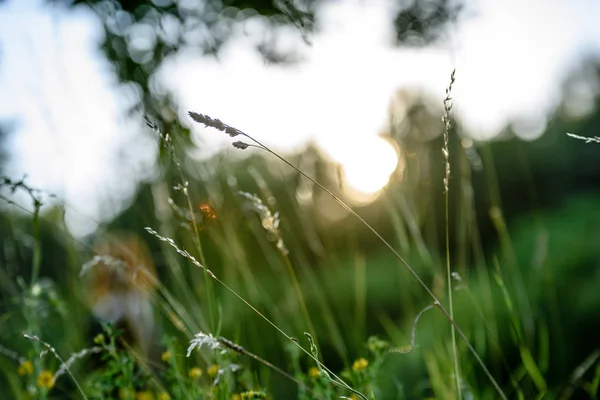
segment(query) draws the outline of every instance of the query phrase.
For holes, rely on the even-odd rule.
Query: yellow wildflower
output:
[[[189,377],[194,379],[202,376],[203,372],[200,368],[196,367],[193,368],[189,370]]]
[[[105,340],[104,339],[104,335],[101,333],[100,333],[94,337],[93,342],[96,344],[103,344]]]
[[[363,358],[360,358],[354,362],[352,366],[352,369],[357,372],[360,372],[364,370],[368,365],[369,364],[367,360]]]
[[[310,368],[309,367],[308,374],[311,378],[316,378],[320,376],[320,372],[318,368],[319,367],[314,366]]]
[[[171,358],[171,353],[168,351],[166,351],[162,353],[161,357],[162,361],[166,362],[167,361]]]
[[[25,375],[29,375],[33,373],[33,365],[31,361],[27,360],[22,362],[19,366],[17,371],[19,375],[23,376]]]
[[[142,392],[137,392],[135,395],[135,399],[138,400],[153,400],[154,398],[152,392],[148,391],[140,391]]]
[[[42,388],[51,389],[54,385],[53,375],[50,371],[46,370],[44,370],[38,375],[37,379],[37,383],[38,387]]]
[[[166,392],[162,392],[158,394],[157,400],[170,400],[170,395]]]
[[[213,364],[207,370],[207,374],[212,378],[213,378],[217,375],[220,368],[219,365]]]
[[[231,396],[229,400],[241,400],[241,395],[236,393]]]

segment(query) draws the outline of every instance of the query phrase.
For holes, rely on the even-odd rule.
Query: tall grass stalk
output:
[[[218,337],[218,342],[227,348],[239,354],[248,356],[248,357],[252,358],[275,371],[294,382],[300,387],[309,392],[313,392],[312,388],[308,387],[305,383],[297,379],[285,371],[266,360],[259,356],[247,350],[243,347],[239,345],[234,343],[227,339],[222,337]]]
[[[286,267],[288,274],[289,274],[298,298],[303,315],[308,325],[309,330],[314,339],[316,336],[316,332],[309,314],[304,297],[301,289],[294,269],[291,263],[290,257],[286,254],[284,257]],[[315,342],[319,343],[318,342],[315,338]]]
[[[201,312],[193,312],[198,311],[197,302],[195,301],[189,284],[185,277],[182,268],[176,260],[171,247],[165,244],[161,244],[166,263],[170,265],[169,272],[179,286],[179,295],[185,299],[187,305],[195,315],[198,315],[199,323],[204,326],[209,326]],[[160,231],[169,236],[173,236],[172,227],[169,221],[171,214],[169,207],[170,203],[168,193],[167,183],[163,181],[152,184],[152,195],[154,203],[155,214],[160,224]]]
[[[238,193],[250,201],[255,211],[259,214],[263,228],[276,237],[276,247],[283,258],[286,269],[296,293],[297,298],[300,305],[301,311],[310,331],[311,335],[316,336],[315,330],[309,314],[303,294],[300,288],[299,282],[291,261],[289,257],[289,252],[284,242],[279,230],[280,219],[277,212],[273,214],[269,208],[262,201],[257,195],[241,191]],[[258,182],[260,186],[266,186],[266,183],[262,182],[262,178]]]
[[[450,112],[452,108],[452,101],[451,94],[452,86],[455,81],[455,69],[451,74],[450,83],[446,91],[446,96],[443,102],[445,113],[443,117],[444,129],[443,137],[444,143],[442,151],[444,156],[445,172],[444,180],[445,214],[445,241],[447,286],[450,318],[454,319],[452,275],[451,276],[450,257],[449,224],[449,183],[450,177],[449,144],[449,134],[452,124],[450,116]],[[456,384],[457,398],[462,399],[460,379],[460,373],[458,357],[455,330],[454,326],[451,326],[452,352],[455,378]]]
[[[48,351],[53,354],[60,363],[60,370],[64,370],[70,376],[83,398],[83,399],[87,400],[87,397],[84,392],[79,383],[75,378],[71,372],[69,367],[72,362],[65,362],[60,356],[54,347],[38,338],[37,336],[23,333],[23,337],[27,339],[40,344]],[[53,381],[60,375],[57,374],[53,377]]]
[[[576,139],[584,141],[586,143],[600,143],[600,137],[586,137],[578,135],[571,133],[565,133],[569,136]]]
[[[4,175],[0,183],[0,187],[5,186],[13,193],[18,189],[25,191],[32,201],[33,209],[32,217],[34,243],[33,252],[31,286],[33,286],[38,280],[42,257],[42,250],[40,236],[40,210],[43,204],[40,196],[41,192],[39,190],[32,188],[27,184],[25,182],[26,176],[18,180],[12,180]],[[10,204],[14,204],[11,200],[6,199]]]
[[[254,144],[237,141],[233,143],[234,147],[242,150],[251,147],[257,147],[271,154],[309,180],[330,196],[348,212],[357,219],[379,239],[392,253],[397,260],[402,264],[431,298],[434,304],[441,312],[447,320],[451,323],[465,343],[501,398],[508,399],[469,340],[433,292],[404,258],[382,237],[380,233],[376,230],[347,204],[323,185],[305,173],[286,159],[249,135],[218,120],[205,115],[190,111],[189,114],[193,120],[206,126],[210,126],[226,133],[232,137],[242,136],[253,142]],[[278,328],[281,332],[284,336],[286,334]]]
[[[318,345],[317,335],[307,307],[305,299],[302,291],[286,245],[285,245],[279,229],[280,220],[278,211],[273,215],[266,204],[256,204],[259,211],[266,207],[266,215],[261,216],[263,228],[274,234],[277,239],[277,248],[284,260],[285,267],[294,288],[300,307],[301,311],[306,322],[310,333],[315,339],[315,343]],[[266,181],[262,177],[256,169],[252,168],[249,172],[254,179],[264,195],[272,195],[268,189]],[[252,201],[262,203],[258,197],[252,195]]]
[[[155,285],[164,299],[157,294],[151,293],[154,300],[160,306],[176,328],[187,336],[192,337],[191,331],[199,331],[198,327],[189,317],[183,306],[177,302],[168,289],[154,276],[145,269],[137,267],[136,273],[141,273]],[[62,375],[66,373],[70,376],[82,397],[88,399],[78,380],[74,376],[70,369],[74,362],[90,354],[103,352],[103,348],[97,346],[84,349],[71,355],[67,360],[63,360],[55,348],[35,335],[23,333],[23,337],[34,343],[35,351],[41,355],[47,352],[51,352],[60,364],[52,379],[53,384]],[[305,391],[312,392],[312,388],[270,362],[234,343],[219,336],[219,342],[238,353],[250,357],[268,367],[302,387]],[[177,247],[173,241],[162,237],[152,230],[147,229],[151,233],[167,242],[167,246],[174,248],[179,253],[188,259],[193,261],[195,265],[202,268],[206,275],[214,278],[243,301],[268,322],[276,328],[275,324],[271,322],[230,288],[221,281],[209,270],[191,256],[188,252]],[[353,389],[322,364],[319,360],[315,360],[317,364],[335,378],[331,383],[358,395],[365,400],[367,400],[366,396]],[[13,181],[3,176],[0,184],[10,185],[13,191],[22,187],[32,196],[40,191],[28,187],[21,181]],[[127,343],[123,342],[127,352],[133,356],[137,364],[145,370],[148,375],[152,375],[147,361],[139,356]],[[33,212],[0,194],[1,199],[27,213],[32,215],[36,220],[39,216],[39,207],[42,203],[35,197],[37,208]],[[0,354],[21,363],[27,360],[15,352],[0,345]],[[56,225],[56,229],[83,248],[93,252],[90,246],[76,239],[63,227]],[[111,336],[109,349],[111,354],[115,359],[119,357],[115,350],[115,338]],[[93,266],[95,261],[93,260],[83,265],[79,275],[84,275]],[[155,386],[164,389],[160,383],[154,377],[152,381]],[[28,319],[30,328],[38,325]],[[313,355],[298,345],[309,357]],[[284,334],[290,341],[295,342],[293,338]],[[127,376],[129,372],[123,369],[122,373]],[[34,283],[38,282],[36,277]],[[206,356],[202,356],[206,361]]]
[[[293,343],[316,362],[319,368],[327,372],[331,378],[331,382],[338,386],[343,388],[356,394],[365,400],[368,400],[366,396],[352,388],[339,377],[330,370],[315,357],[314,353],[308,351],[298,343],[297,339],[290,336],[240,295],[232,288],[219,278],[211,271],[198,261],[185,250],[181,249],[173,240],[162,236],[152,229],[147,226],[146,230],[158,239],[170,245],[180,254],[192,262],[196,266],[204,271],[209,276],[217,282],[241,301],[264,320],[274,328],[288,340]],[[311,334],[304,333],[309,336]]]
[[[322,282],[304,253],[301,251],[293,251],[295,261],[294,265],[298,265],[298,269],[301,273],[305,287],[309,289],[313,301],[317,303],[320,309],[322,317],[333,345],[345,363],[349,363],[348,356],[348,349],[342,338],[342,334],[340,330],[339,325],[336,321],[336,317],[339,317],[339,313],[334,312],[325,295],[331,292],[323,288]],[[312,247],[318,252],[322,251],[323,245],[320,238],[317,237],[315,225],[313,227],[311,218],[305,218],[299,217],[298,221],[301,225],[304,232],[312,232]],[[301,249],[301,246],[296,235],[290,235],[286,238],[286,242],[293,249]],[[300,216],[302,212],[296,203],[292,202],[296,215]],[[361,328],[357,324],[355,331],[361,333]],[[356,324],[356,321],[347,321],[345,323]],[[282,223],[289,223],[289,219],[284,219]],[[335,264],[335,260],[328,260],[329,263]],[[290,193],[290,200],[296,197]],[[315,344],[319,345],[317,338],[315,338]],[[324,256],[330,255],[323,252]]]
[[[8,187],[11,193],[20,190],[25,191],[32,201],[33,209],[32,215],[33,231],[33,249],[32,270],[30,284],[27,295],[32,296],[35,289],[35,286],[38,282],[42,259],[42,248],[40,232],[40,211],[43,204],[41,200],[41,191],[33,188],[25,183],[26,176],[18,180],[12,180],[4,175],[0,183],[0,189],[4,186]],[[40,330],[40,325],[38,315],[29,308],[24,308],[24,316],[28,326],[31,331],[39,334]],[[34,340],[33,345],[36,352],[40,351],[40,342]],[[9,203],[23,209],[15,203],[1,196],[4,199]]]
[[[172,137],[169,133],[163,133],[160,129],[157,124],[153,122],[145,115],[146,124],[156,132],[163,141],[165,147],[169,153],[179,175],[182,191],[186,199],[189,213],[191,217],[191,221],[194,233],[193,240],[202,265],[207,265],[204,255],[194,211],[189,193],[189,183],[184,177],[180,162],[175,153],[175,149],[173,144]],[[207,275],[208,269],[204,267],[205,277],[205,284],[206,296],[209,310],[211,331],[219,334],[216,330],[217,326],[215,307],[213,297],[211,282]]]

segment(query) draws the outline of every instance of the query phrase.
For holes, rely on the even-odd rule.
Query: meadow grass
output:
[[[403,187],[392,185],[381,194],[391,239],[387,241],[368,221],[369,208],[363,218],[342,200],[342,194],[325,186],[284,157],[243,132],[209,116],[190,112],[193,119],[250,142],[234,141],[235,148],[264,150],[289,167],[290,172],[256,159],[244,180],[232,163],[199,166],[182,161],[177,135],[160,132],[158,124],[146,119],[166,150],[162,177],[147,187],[152,206],[138,211],[135,232],[152,245],[158,276],[136,266],[135,273],[151,282],[148,294],[155,311],[159,336],[153,339],[154,353],[143,352],[122,337],[127,333],[107,323],[93,336],[85,328],[90,314],[85,305],[85,286],[79,271],[95,254],[90,243],[70,237],[59,212],[40,213],[45,194],[31,188],[22,180],[3,179],[2,187],[23,191],[32,198],[33,210],[29,217],[3,219],[12,239],[4,243],[1,297],[3,306],[0,349],[1,383],[14,398],[248,399],[267,398],[331,399],[336,398],[517,398],[568,397],[585,391],[592,399],[598,392],[600,373],[597,351],[587,355],[569,377],[567,386],[548,382],[551,332],[548,322],[534,315],[535,301],[502,211],[502,202],[491,153],[481,148],[491,220],[500,245],[491,255],[482,243],[473,196],[474,187],[468,143],[452,146],[451,111],[450,86],[446,92],[441,180],[426,177],[444,200],[442,229],[423,214],[436,210],[411,186],[423,184],[419,165],[409,164]],[[327,194],[359,222],[347,222],[340,240],[334,240],[335,230],[318,226],[318,205],[306,207],[297,200],[295,184],[273,185],[273,181],[298,182],[303,176],[312,184],[314,198]],[[1,198],[13,208],[21,207],[3,194]],[[374,242],[361,239],[369,232],[377,237]],[[63,265],[61,273],[43,267]],[[544,283],[549,287],[555,284],[551,276]]]

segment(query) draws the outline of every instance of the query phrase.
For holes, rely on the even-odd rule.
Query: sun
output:
[[[389,181],[391,175],[395,170],[398,165],[398,155],[394,146],[389,142],[380,137],[375,137],[362,139],[357,143],[353,142],[344,144],[344,146],[339,145],[331,152],[334,159],[341,165],[343,173],[343,183],[347,188],[350,195],[353,192],[358,195],[373,195],[378,193]]]

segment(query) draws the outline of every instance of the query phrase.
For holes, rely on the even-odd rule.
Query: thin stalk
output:
[[[287,271],[291,279],[298,298],[303,315],[308,325],[311,335],[315,338],[315,342],[318,343],[316,339],[317,335],[310,317],[303,294],[300,288],[296,273],[291,263],[290,259],[288,255],[284,255],[284,258]]]
[[[197,225],[193,208],[189,194],[188,190],[187,183],[184,189],[184,193],[186,198],[192,221],[195,237],[194,241],[201,261],[203,265],[206,265],[206,261],[204,255],[200,239],[199,231]],[[210,320],[211,326],[211,331],[218,334],[220,333],[215,331],[217,324],[215,317],[212,288],[209,277],[205,268],[205,273],[206,293],[209,309]],[[183,180],[183,175],[180,168],[178,168],[182,178]]]
[[[235,352],[252,358],[275,371],[294,382],[300,387],[314,395],[315,395],[314,390],[301,381],[296,378],[282,369],[261,357],[247,350],[243,347],[223,337],[218,337],[218,342],[229,349]]]
[[[88,399],[79,383],[75,378],[70,370],[71,360],[75,360],[80,358],[85,355],[92,353],[97,353],[100,348],[96,347],[90,349],[86,349],[72,355],[70,359],[65,361],[50,344],[44,342],[35,335],[24,334],[25,338],[32,340],[36,348],[41,344],[53,354],[60,361],[60,368],[70,376],[84,399]],[[159,299],[157,295],[152,295],[169,317],[170,312],[184,317],[186,314],[182,307],[174,298],[165,286],[145,269],[140,269],[140,272],[147,278],[151,280],[153,285],[157,285],[166,300]],[[231,342],[223,338],[219,338],[220,342],[235,351],[248,356],[256,360],[296,383],[309,392],[314,394],[312,389],[305,384],[275,365],[255,354],[238,345],[231,345]],[[4,355],[20,363],[25,360],[16,352],[4,347],[0,346],[0,354]],[[186,322],[180,321],[180,323],[174,323],[174,326],[187,336],[191,335],[190,330],[199,330],[196,328],[192,327],[190,322]],[[85,244],[72,237],[65,229],[57,226],[57,229],[62,233],[82,247],[92,250]],[[1,199],[27,213],[33,214],[32,212],[5,197],[0,195]],[[181,375],[177,367],[177,363],[172,363],[176,370],[177,380],[182,383]],[[128,349],[136,359],[139,365],[143,365],[142,361],[129,347]],[[55,380],[60,376],[57,372],[53,379]],[[241,299],[231,288],[227,287],[234,294]],[[213,276],[205,269],[206,274],[210,277]],[[295,342],[294,339],[286,335],[287,338]],[[269,323],[277,328],[274,324],[267,320]],[[256,311],[250,304],[246,303],[247,304]],[[157,381],[155,383],[162,387]],[[346,389],[348,387],[341,385]],[[259,313],[264,318],[266,318]]]
[[[68,364],[62,359],[54,347],[53,348],[50,344],[43,341],[38,337],[34,335],[30,335],[23,332],[23,336],[27,339],[40,344],[46,348],[50,352],[54,355],[56,359],[60,362],[61,366],[71,378],[81,395],[84,400],[87,400],[87,397],[84,392],[77,379],[73,375],[70,369]]]
[[[449,185],[450,173],[449,150],[449,132],[452,125],[450,117],[450,112],[452,108],[451,95],[452,86],[455,81],[455,70],[452,70],[450,83],[446,91],[446,97],[444,103],[445,114],[443,118],[444,126],[444,135],[443,133],[444,145],[442,151],[445,163],[444,191],[445,203],[445,237],[446,259],[446,274],[450,317],[454,320],[452,277],[451,273],[450,260],[449,222]],[[460,380],[460,373],[456,340],[455,330],[452,325],[451,331],[453,362],[457,395],[457,399],[462,399]]]
[[[271,154],[309,180],[330,196],[348,212],[357,219],[381,241],[395,257],[407,270],[432,299],[435,305],[456,330],[500,396],[503,399],[507,400],[506,396],[464,333],[432,291],[416,272],[400,254],[364,219],[342,200],[324,186],[301,170],[293,164],[257,140],[247,134],[220,121],[198,113],[190,112],[189,114],[191,118],[198,122],[225,132],[232,137],[241,135],[256,143],[256,146]],[[239,141],[232,144],[239,149],[244,149],[252,145]]]
[[[364,400],[368,400],[366,396],[351,387],[329,369],[312,354],[301,346],[298,342],[298,340],[290,336],[240,295],[235,290],[229,286],[206,267],[195,259],[189,252],[178,247],[172,239],[164,237],[159,234],[151,228],[145,227],[146,231],[154,236],[158,239],[170,245],[180,254],[192,262],[196,266],[201,269],[210,277],[219,283],[247,306],[275,329],[287,339],[293,343],[317,363],[319,367],[326,371],[336,379],[329,381],[336,385],[354,393]]]
[[[204,327],[208,327],[209,322],[207,322],[202,311],[191,290],[189,283],[185,278],[181,266],[176,261],[172,252],[162,244],[160,245],[164,248],[162,252],[165,258],[165,262],[171,266],[168,271],[174,281],[178,286],[178,293],[185,301],[192,314],[198,317],[198,323]],[[172,215],[172,208],[165,207],[166,204],[170,204],[168,193],[168,185],[164,179],[153,183],[151,190],[154,206],[154,212],[162,232],[165,232],[167,236],[173,236]]]
[[[146,124],[152,129],[164,140],[164,144],[169,153],[178,173],[186,200],[189,211],[194,232],[194,242],[200,259],[202,264],[206,266],[206,261],[204,255],[200,239],[199,231],[196,220],[194,211],[189,194],[188,185],[188,181],[185,180],[180,162],[176,155],[172,137],[169,133],[163,133],[160,129],[157,124],[153,122],[145,115]],[[205,280],[206,294],[209,311],[211,332],[215,332],[217,324],[215,320],[215,315],[213,297],[211,283],[209,277],[206,273],[207,269],[205,269]]]
[[[40,211],[41,203],[38,199],[34,198],[33,228],[34,242],[34,249],[31,282],[32,287],[38,280],[42,257],[42,251],[40,235],[40,224],[39,215]]]
[[[490,381],[499,394],[503,399],[507,399],[504,393],[485,365],[480,357],[464,333],[435,295],[415,271],[408,263],[372,226],[338,197],[325,187],[311,177],[307,175],[295,166],[279,155],[268,148],[258,141],[247,135],[245,136],[252,140],[264,149],[294,169],[313,183],[323,190],[366,227],[384,244],[409,272],[416,280],[432,299],[436,307],[441,311],[445,318],[449,321],[459,334]]]
[[[42,250],[40,236],[40,210],[43,204],[41,200],[41,191],[33,188],[25,183],[26,176],[18,180],[13,180],[6,176],[0,176],[0,188],[7,186],[12,194],[19,189],[27,193],[31,199],[33,204],[33,211],[32,213],[34,245],[33,251],[32,270],[30,287],[32,287],[38,280],[40,270],[42,257]],[[16,206],[16,203],[2,196],[2,199]]]

